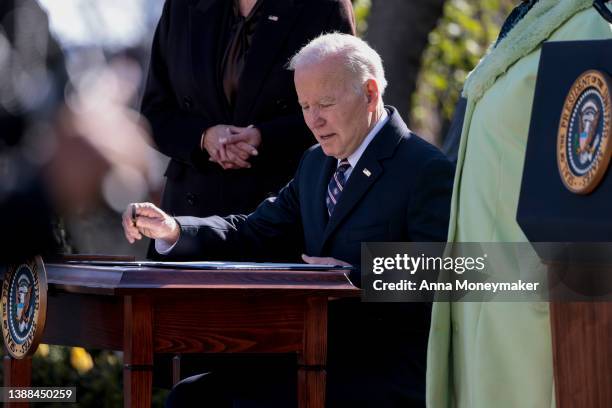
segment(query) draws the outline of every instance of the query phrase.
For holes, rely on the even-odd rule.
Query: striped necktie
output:
[[[347,170],[351,167],[347,159],[340,160],[340,162],[335,172],[331,178],[327,190],[326,205],[328,210],[328,214],[330,217],[342,193],[346,180],[345,174]]]

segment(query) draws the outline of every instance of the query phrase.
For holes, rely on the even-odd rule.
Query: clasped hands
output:
[[[259,130],[251,125],[247,127],[240,127],[220,124],[207,129],[202,136],[201,146],[202,150],[206,150],[210,156],[209,160],[217,163],[224,169],[233,169],[250,168],[251,166],[248,160],[251,156],[258,156],[258,148],[261,143],[261,134]]]

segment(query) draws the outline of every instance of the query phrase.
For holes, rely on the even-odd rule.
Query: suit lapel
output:
[[[293,4],[293,0],[266,0],[263,4],[262,14],[250,49],[240,81],[239,91],[235,105],[235,117],[247,118],[253,105],[256,101],[262,86],[273,65],[277,62],[276,54],[280,51],[282,46],[287,39],[287,34],[300,11],[302,6]]]
[[[403,132],[397,127],[401,124],[405,129],[405,125],[395,110],[392,109],[388,121],[374,138],[361,157],[356,166],[353,170],[346,184],[343,192],[330,218],[325,230],[321,248],[351,211],[361,200],[376,181],[383,173],[383,167],[380,161],[393,155],[396,147],[401,139]]]
[[[226,0],[201,0],[194,6],[190,6],[190,16],[189,27],[191,46],[191,58],[194,81],[201,95],[209,95],[214,94],[215,97],[207,97],[205,103],[214,105],[213,112],[224,112],[229,120],[229,111],[225,103],[225,97],[218,76],[218,66],[219,56],[222,37],[226,31],[223,26],[226,20]]]

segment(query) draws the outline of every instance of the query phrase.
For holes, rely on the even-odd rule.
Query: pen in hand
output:
[[[131,208],[131,218],[133,226],[136,227],[136,223],[137,219],[136,209],[135,205],[132,205]]]

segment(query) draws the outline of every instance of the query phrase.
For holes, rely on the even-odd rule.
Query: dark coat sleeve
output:
[[[155,33],[153,42],[148,76],[141,106],[142,113],[148,120],[153,130],[152,136],[157,148],[161,153],[185,163],[191,163],[195,156],[201,154],[200,145],[201,136],[204,130],[216,124],[209,123],[202,116],[191,114],[181,109],[177,97],[173,91],[169,76],[166,56],[163,52],[173,45],[168,43],[171,17],[170,1],[166,1],[163,10],[161,18]]]
[[[169,258],[206,260],[267,261],[277,257],[275,249],[277,245],[286,247],[290,244],[296,248],[303,248],[302,241],[303,234],[299,198],[298,183],[293,179],[280,191],[277,197],[272,197],[263,201],[254,212],[248,215],[232,215],[225,217],[213,216],[204,218],[192,217],[176,217],[181,229],[180,239],[167,256]],[[299,167],[295,178],[299,178]]]
[[[454,171],[452,164],[443,157],[432,159],[424,165],[420,174],[417,178],[418,181],[408,209],[407,217],[410,240],[414,242],[445,242],[447,238],[450,209],[450,198],[452,194]]]

